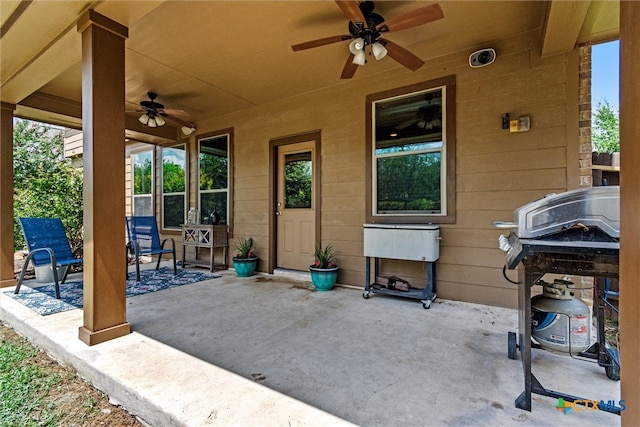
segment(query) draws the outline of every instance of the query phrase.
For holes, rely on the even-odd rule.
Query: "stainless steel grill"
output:
[[[604,367],[609,378],[619,380],[619,360],[616,350],[608,348],[605,343],[603,289],[598,286],[599,278],[617,278],[619,270],[619,186],[584,189],[549,195],[514,210],[513,222],[495,222],[497,227],[511,230],[509,234],[500,236],[499,245],[506,253],[506,268],[513,269],[523,262],[525,281],[518,286],[519,334],[509,332],[508,351],[509,358],[516,358],[518,348],[522,358],[525,391],[516,399],[516,407],[531,411],[531,394],[534,393],[555,398],[563,398],[567,401],[580,401],[582,398],[544,388],[531,372],[531,348],[541,348],[531,338],[531,288],[541,280],[546,273],[553,273],[576,276],[597,277],[594,299],[598,323],[598,340],[587,350],[578,355],[582,358],[597,359],[600,366]],[[601,410],[620,414],[620,408],[604,406]]]
[[[521,238],[533,239],[547,236],[562,232],[572,228],[577,224],[598,228],[612,238],[619,238],[619,186],[596,187],[571,191],[558,194],[551,194],[514,210],[513,223],[497,222],[497,226],[517,229],[517,235]]]

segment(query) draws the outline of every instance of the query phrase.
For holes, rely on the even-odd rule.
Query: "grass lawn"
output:
[[[141,426],[138,420],[121,408],[110,404],[108,397],[80,378],[72,369],[60,365],[39,348],[35,347],[5,324],[0,323],[0,426],[90,426],[101,425],[124,426]]]

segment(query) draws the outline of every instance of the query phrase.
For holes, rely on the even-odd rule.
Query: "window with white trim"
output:
[[[454,78],[447,78],[373,95],[368,97],[368,118],[370,128],[367,146],[367,176],[372,177],[368,183],[367,199],[367,222],[455,222],[455,171]]]
[[[179,229],[185,221],[186,203],[186,187],[187,173],[186,148],[184,144],[181,145],[162,149],[162,227],[165,229]]]
[[[204,138],[199,140],[199,202],[201,218],[202,223],[212,223],[227,224],[229,216],[229,134],[225,134]]]
[[[136,153],[131,155],[131,162],[133,170],[133,188],[132,195],[133,199],[132,206],[133,215],[140,216],[153,216],[153,149]]]

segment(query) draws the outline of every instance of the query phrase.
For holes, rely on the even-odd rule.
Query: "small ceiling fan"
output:
[[[147,93],[149,100],[144,100],[139,103],[142,109],[134,111],[144,113],[138,119],[141,123],[150,127],[157,127],[165,125],[165,118],[170,121],[175,123],[181,126],[182,131],[185,135],[189,135],[196,130],[194,125],[174,116],[177,115],[188,116],[189,114],[182,110],[170,109],[165,109],[163,104],[156,102],[157,93],[151,91]]]
[[[370,45],[370,52],[378,61],[388,54],[388,55],[402,65],[414,71],[421,67],[424,63],[421,59],[404,48],[382,37],[385,32],[398,31],[422,25],[445,17],[441,8],[438,4],[422,7],[387,20],[380,15],[374,12],[374,2],[370,1],[359,2],[354,0],[334,0],[338,6],[349,20],[348,26],[349,34],[333,36],[298,44],[291,46],[294,51],[304,50],[348,40],[352,40],[349,46],[350,54],[342,71],[341,78],[346,79],[353,77],[358,65],[366,64],[365,48]]]

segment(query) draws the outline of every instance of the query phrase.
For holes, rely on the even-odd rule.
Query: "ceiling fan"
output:
[[[142,109],[134,111],[144,113],[138,119],[141,123],[150,127],[157,127],[165,125],[165,118],[170,121],[175,123],[181,126],[182,131],[185,135],[189,135],[196,130],[194,125],[174,116],[177,115],[188,116],[188,113],[182,110],[170,109],[165,109],[163,104],[155,101],[158,95],[154,92],[149,91],[147,94],[150,100],[144,100],[139,103]]]
[[[441,8],[438,4],[422,7],[387,20],[380,15],[374,12],[374,2],[370,1],[359,2],[354,0],[334,0],[338,6],[349,20],[348,26],[349,34],[333,36],[298,44],[291,46],[294,51],[304,50],[348,40],[352,40],[349,46],[350,54],[342,71],[341,78],[346,79],[353,77],[358,65],[366,64],[365,48],[370,45],[370,53],[378,60],[388,55],[402,65],[414,71],[421,67],[424,63],[421,59],[404,48],[384,38],[383,33],[397,31],[419,26],[445,17]]]

